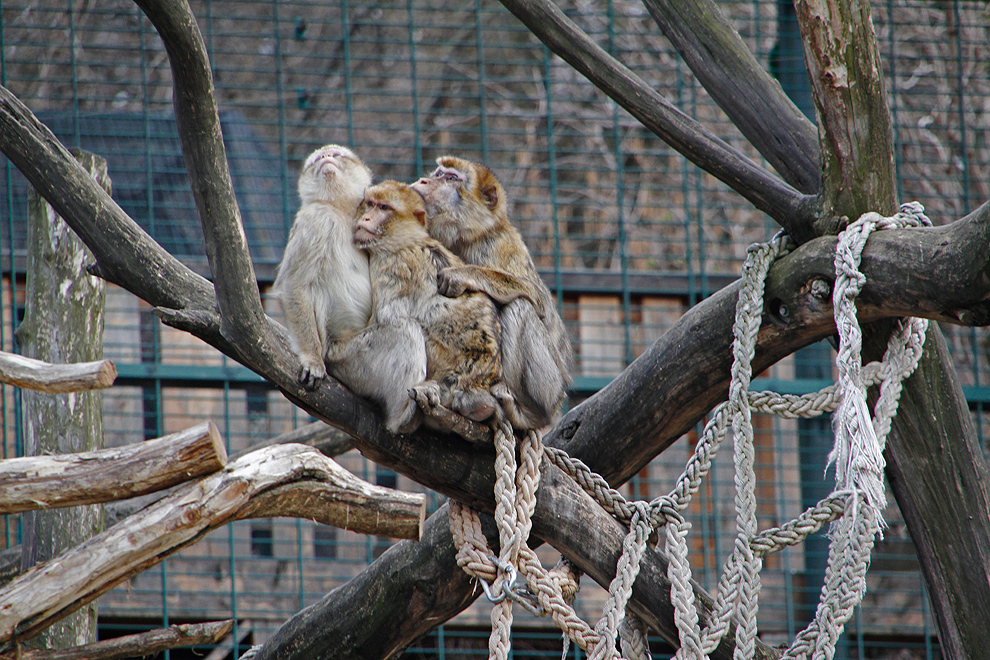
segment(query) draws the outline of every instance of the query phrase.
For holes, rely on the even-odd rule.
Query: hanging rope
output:
[[[569,638],[596,660],[619,658],[616,641],[620,637],[622,657],[638,660],[649,657],[643,622],[625,610],[649,539],[662,526],[680,647],[674,658],[705,660],[736,622],[734,660],[749,660],[755,653],[762,556],[798,543],[831,523],[828,563],[816,617],[784,653],[784,658],[832,659],[837,638],[866,590],[865,576],[874,540],[882,529],[885,503],[882,452],[900,394],[902,381],[914,371],[922,351],[927,322],[919,319],[901,319],[881,363],[861,364],[862,335],[856,317],[855,300],[866,280],[859,271],[860,256],[870,233],[876,229],[930,225],[920,204],[910,203],[893,218],[867,213],[841,233],[835,255],[834,314],[840,339],[837,383],[818,392],[801,396],[749,391],[757,333],[762,322],[764,282],[771,264],[791,248],[780,234],[767,244],[750,247],[744,267],[734,327],[733,360],[728,400],[714,409],[693,454],[671,492],[648,502],[630,502],[580,461],[555,448],[543,448],[539,434],[530,431],[520,443],[520,466],[516,465],[512,428],[496,426],[496,520],[499,526],[501,554],[496,559],[488,548],[474,512],[452,501],[450,509],[451,526],[458,549],[458,564],[482,583],[494,604],[490,656],[501,660],[508,655],[512,602],[520,602],[536,614],[551,616]],[[544,570],[527,543],[539,480],[541,456],[568,474],[611,515],[630,527],[601,618],[593,629],[578,617],[570,603],[577,586]],[[752,417],[753,411],[798,419],[832,412],[835,442],[828,461],[836,463],[836,486],[831,495],[782,526],[759,532],[756,513],[755,470]],[[713,610],[702,628],[695,600],[687,543],[690,524],[682,515],[705,478],[730,425],[733,431],[736,539],[718,582]],[[866,400],[866,388],[879,384],[879,396],[871,417]],[[526,578],[526,590],[513,586],[517,574]]]

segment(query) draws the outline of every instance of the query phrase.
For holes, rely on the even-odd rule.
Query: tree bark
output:
[[[814,126],[785,94],[779,82],[762,67],[713,0],[644,0],[645,5],[662,31],[713,99],[748,140],[768,161],[789,185],[806,194],[815,194],[820,190],[821,178],[818,147]]]
[[[990,473],[940,330],[931,325],[917,372],[905,382],[899,412],[895,418],[885,451],[889,480],[915,544],[936,616],[942,651],[946,658],[961,659],[983,657],[990,646],[990,628],[980,623],[990,619]],[[835,232],[841,216],[853,219],[872,209],[888,216],[896,206],[892,131],[879,55],[868,3],[863,0],[807,0],[796,3],[819,119],[824,172],[822,215],[815,228],[820,232]],[[891,324],[883,323],[864,331],[864,359],[876,359],[883,354]],[[962,264],[944,264],[934,279],[940,284],[947,273],[965,270],[973,255],[964,256]]]
[[[548,47],[657,135],[694,163],[723,182],[786,228],[801,232],[813,216],[813,197],[807,197],[762,168],[679,110],[658,92],[601,48],[554,4],[548,0],[501,0],[502,4],[520,20]]]
[[[105,283],[85,272],[85,263],[93,259],[91,252],[36,191],[29,196],[28,258],[25,319],[17,331],[17,339],[26,356],[51,363],[99,362],[103,355],[103,323]],[[25,454],[30,456],[95,450],[103,448],[102,397],[99,391],[73,392],[54,394],[27,389],[22,391]],[[26,512],[23,517],[22,567],[29,567],[49,559],[102,531],[104,525],[103,510],[98,504],[69,509]],[[95,602],[84,610],[60,622],[28,642],[29,646],[40,648],[65,648],[95,641],[97,610]],[[110,190],[105,160],[88,153],[78,153],[77,157],[98,186]]]
[[[212,422],[204,422],[181,432],[125,447],[58,455],[30,456],[0,461],[0,515],[32,510],[86,505],[130,498],[158,491],[220,470],[226,462],[226,453],[218,431]]]

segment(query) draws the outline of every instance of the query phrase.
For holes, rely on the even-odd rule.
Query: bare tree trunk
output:
[[[29,202],[28,269],[25,318],[17,332],[17,338],[25,355],[52,363],[92,362],[102,360],[105,282],[85,272],[86,264],[93,261],[93,255],[40,195],[33,191]],[[96,450],[103,447],[102,396],[99,391],[75,392],[56,394],[23,390],[25,442],[26,455],[59,454]],[[104,525],[103,506],[98,505],[25,512],[22,566],[28,567],[51,558],[102,531]],[[95,602],[34,637],[27,645],[39,648],[66,648],[96,641],[97,608]],[[109,189],[106,161],[91,154],[77,153],[77,159],[104,188]]]
[[[924,353],[914,375],[905,382],[900,409],[893,423],[885,454],[889,481],[914,541],[935,611],[943,656],[960,660],[986,656],[990,638],[990,554],[990,475],[943,337],[933,324],[927,334]],[[818,233],[836,233],[844,215],[851,221],[868,210],[888,215],[896,209],[896,185],[892,131],[879,54],[867,0],[835,0],[827,3],[805,0],[796,3],[819,121],[824,169],[821,213],[817,226]],[[864,329],[864,360],[881,358],[893,323],[885,321]]]

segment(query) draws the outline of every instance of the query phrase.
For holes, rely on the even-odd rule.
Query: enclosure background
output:
[[[688,163],[548,51],[497,2],[329,2],[228,1],[192,2],[211,56],[228,157],[262,291],[267,292],[298,203],[294,183],[302,160],[316,147],[332,141],[352,146],[381,178],[409,180],[429,172],[436,157],[450,152],[488,163],[508,188],[514,222],[522,232],[539,268],[560,302],[577,358],[572,405],[607,383],[693,304],[735,278],[748,244],[770,238],[777,226],[724,186]],[[164,49],[150,24],[133,4],[120,1],[1,0],[0,79],[68,145],[82,147],[107,158],[116,201],[170,251],[200,273],[208,270],[171,111],[171,77]],[[921,201],[937,224],[957,219],[990,198],[990,64],[986,55],[990,18],[984,2],[888,2],[872,5],[893,111],[900,199]],[[296,520],[234,523],[114,590],[99,603],[102,636],[178,622],[235,617],[237,635],[215,651],[217,659],[268,637],[284,620],[366,566],[391,543]],[[146,304],[112,286],[108,293],[106,352],[121,372],[116,386],[103,396],[108,445],[138,442],[209,419],[219,424],[231,453],[310,421],[254,375],[190,336],[162,327]],[[893,504],[888,532],[875,553],[866,602],[847,629],[838,657],[939,658],[932,620],[912,546]],[[637,2],[559,3],[599,43],[691,116],[752,157],[759,159],[700,87]],[[831,443],[829,422],[783,422],[758,419],[760,517],[769,525],[787,519],[828,491],[824,460]],[[781,642],[805,625],[817,600],[826,543],[821,537],[766,562],[760,632],[769,643]],[[747,44],[806,112],[812,113],[792,8],[787,2],[720,2]],[[13,335],[22,312],[27,183],[5,159],[0,177],[3,288],[0,339],[5,350],[17,350]],[[733,541],[732,470],[721,466],[692,508],[696,577],[710,588]],[[980,434],[984,443],[990,397],[986,332],[946,327],[945,331]],[[408,657],[484,657],[488,607],[483,602],[409,650]],[[818,345],[762,373],[755,386],[805,393],[831,380],[830,348]],[[694,433],[680,440],[623,489],[648,498],[669,490],[692,446]],[[542,619],[518,618],[516,657],[559,657],[559,640]],[[19,400],[15,389],[2,387],[4,457],[21,455]],[[349,452],[340,462],[370,481],[417,491],[420,487]],[[601,591],[586,583],[578,605],[588,617],[600,613]],[[0,530],[7,548],[19,544],[19,518],[10,515]],[[265,298],[269,311],[278,319],[278,305]]]

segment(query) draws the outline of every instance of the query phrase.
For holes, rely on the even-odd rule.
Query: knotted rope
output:
[[[835,257],[834,314],[840,339],[837,383],[813,394],[798,396],[749,391],[757,334],[762,320],[764,281],[771,264],[790,249],[784,236],[749,249],[744,268],[734,327],[733,362],[728,400],[714,409],[693,454],[671,492],[648,502],[630,502],[580,461],[555,448],[541,447],[540,435],[531,431],[520,444],[521,466],[517,471],[511,428],[496,427],[496,519],[499,525],[501,552],[497,559],[490,554],[475,513],[452,501],[450,517],[461,567],[500,594],[494,610],[490,657],[507,658],[512,599],[525,603],[534,613],[551,615],[567,636],[596,660],[617,658],[616,637],[621,637],[623,658],[647,659],[644,624],[625,610],[650,536],[661,526],[665,528],[664,545],[680,643],[675,659],[706,659],[735,623],[735,660],[749,660],[755,653],[762,556],[799,543],[831,522],[828,564],[816,617],[784,653],[784,658],[832,659],[837,638],[866,590],[865,576],[874,540],[883,528],[882,511],[885,506],[882,451],[900,395],[902,381],[914,371],[922,351],[927,320],[901,319],[881,363],[861,364],[862,335],[856,317],[855,300],[866,280],[858,270],[861,252],[870,233],[876,229],[930,225],[920,204],[910,203],[891,219],[869,212],[851,224],[840,235]],[[544,458],[567,473],[607,511],[630,527],[601,618],[593,630],[576,615],[558,580],[545,571],[525,543],[535,502],[535,487],[539,480],[541,451]],[[756,411],[792,418],[806,418],[833,411],[834,447],[828,459],[836,464],[836,486],[831,495],[782,526],[759,533],[757,524],[752,413]],[[737,536],[718,583],[713,610],[703,629],[695,603],[687,545],[690,524],[682,515],[708,472],[730,424],[733,432]],[[516,571],[525,577],[536,608],[510,582]],[[871,418],[866,401],[866,387],[879,384],[879,395]]]

